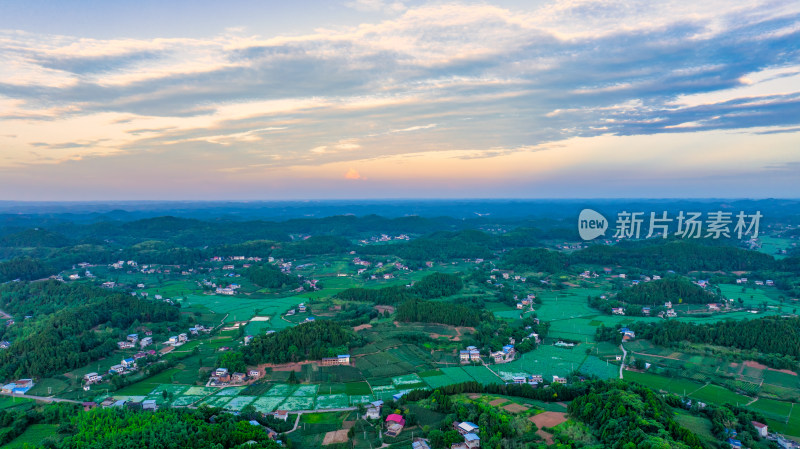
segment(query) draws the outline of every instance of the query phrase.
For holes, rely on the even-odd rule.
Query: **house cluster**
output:
[[[677,317],[677,312],[673,309],[671,300],[664,303],[664,308],[667,310],[664,312],[660,312],[658,316],[662,318],[672,318]]]
[[[543,375],[530,375],[528,376],[514,376],[511,381],[511,383],[518,384],[528,384],[535,387],[543,382]]]
[[[139,339],[138,334],[129,334],[126,339],[127,340],[117,342],[118,349],[130,349],[135,347]],[[149,341],[152,342],[152,338],[150,338]],[[143,347],[148,345],[144,345]]]
[[[529,294],[526,298],[517,303],[516,307],[518,308],[516,309],[522,309],[531,307],[534,299],[535,299],[535,295]]]
[[[139,410],[156,411],[158,407],[155,400],[132,401],[126,400],[118,400],[112,397],[109,397],[100,403],[101,408],[118,408],[125,407],[132,410]],[[89,408],[93,408],[94,403],[86,402],[88,403],[84,403],[84,409]]]
[[[0,342],[0,349],[7,349],[9,348],[11,344],[9,341],[5,340],[1,341]]]
[[[386,234],[382,234],[378,236],[373,236],[368,239],[364,239],[360,240],[360,243],[365,244],[385,242],[396,240],[404,240],[408,241],[411,238],[406,234],[400,234],[395,236],[391,236]]]
[[[757,286],[773,286],[775,285],[773,280],[763,280],[765,281],[758,280],[754,280],[756,281],[751,281]],[[736,279],[736,283],[739,284],[748,284],[750,281],[746,278],[742,277],[744,278],[740,278]]]
[[[197,324],[193,327],[189,327],[189,331],[191,335],[197,335],[201,332],[205,333],[209,333],[214,329],[205,327],[203,325]]]
[[[236,372],[231,374],[227,368],[217,368],[211,375],[209,381],[208,386],[226,386],[230,384],[238,384],[245,383],[246,381],[260,377],[261,373],[255,369],[251,370],[247,373]]]
[[[237,293],[240,286],[239,284],[229,284],[228,286],[224,287],[216,287],[215,292],[216,294],[225,295],[231,296],[236,294]]]
[[[347,365],[351,364],[350,363],[350,354],[344,354],[342,355],[338,355],[335,357],[330,357],[322,358],[319,364],[321,366]]]
[[[480,439],[478,435],[479,431],[479,427],[475,424],[471,422],[459,422],[455,421],[453,424],[453,428],[462,436],[463,440],[462,442],[455,443],[451,445],[451,449],[476,449],[480,447]]]
[[[460,350],[459,353],[460,359],[460,363],[464,363],[479,362],[481,361],[480,355],[480,351],[474,346],[469,346],[464,350]]]
[[[500,351],[493,352],[489,355],[494,359],[495,363],[506,363],[514,360],[516,352],[513,345],[509,344],[502,347]]]
[[[138,267],[138,263],[132,260],[128,260],[130,261],[119,261],[111,264],[110,266],[115,269],[121,269],[125,267],[130,267],[134,268]]]
[[[135,371],[137,367],[136,364],[137,358],[131,357],[122,360],[120,364],[110,367],[108,374],[126,374]],[[147,355],[143,353],[139,353],[141,359]],[[153,350],[153,354],[155,353]]]
[[[182,345],[186,342],[188,341],[188,335],[185,333],[181,333],[176,336],[173,336],[169,337],[168,341],[164,343],[164,344],[172,346],[178,346]]]
[[[2,393],[11,394],[25,394],[29,390],[35,385],[32,379],[21,379],[2,386]]]

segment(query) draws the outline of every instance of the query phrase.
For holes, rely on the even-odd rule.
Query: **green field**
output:
[[[744,405],[752,401],[752,398],[735,393],[725,388],[715,385],[709,384],[699,389],[688,395],[690,398],[698,400],[705,403],[720,404]]]
[[[494,366],[493,370],[509,382],[514,376],[541,374],[546,379],[552,378],[553,375],[566,376],[581,366],[587,357],[581,345],[570,349],[562,348],[551,345],[542,345],[535,350],[524,354],[518,359],[508,363]]]

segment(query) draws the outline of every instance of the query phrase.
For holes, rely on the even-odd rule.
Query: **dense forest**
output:
[[[347,353],[349,346],[355,337],[352,331],[343,327],[339,323],[329,320],[317,320],[315,321],[284,329],[275,333],[255,337],[248,345],[243,347],[241,351],[247,364],[254,365],[265,363],[273,363],[277,364],[307,360],[315,360]]]
[[[364,288],[348,288],[336,294],[336,298],[349,301],[368,302],[380,305],[395,305],[414,298],[421,298],[430,299],[454,295],[463,289],[463,281],[459,275],[436,272],[426,276],[417,282],[411,288],[403,285],[384,287],[376,289]]]
[[[115,449],[144,448],[179,449],[226,449],[230,448],[265,449],[278,449],[279,445],[270,439],[264,427],[251,425],[247,420],[247,416],[238,417],[212,408],[202,407],[198,409],[182,409],[165,408],[155,412],[132,411],[125,408],[97,408],[85,413],[78,413],[63,430],[65,435],[62,441],[56,443],[54,447],[58,449],[79,449],[92,448]]]
[[[456,304],[448,304],[444,307],[442,302],[435,302],[412,298],[399,306],[396,310],[396,320],[406,322],[427,322],[445,324],[456,326],[468,326],[472,327],[476,326],[483,320],[490,320],[494,318],[491,313],[483,311],[477,311],[468,307]]]
[[[55,307],[52,313],[36,316],[3,330],[3,338],[13,341],[9,348],[0,352],[0,378],[4,379],[35,376],[42,377],[59,373],[83,366],[108,354],[115,350],[119,334],[113,329],[126,329],[134,323],[177,323],[180,319],[179,309],[165,303],[142,300],[124,294],[112,294],[99,289],[68,285],[52,281],[45,283],[5,285],[2,290],[11,291],[10,295],[2,294],[3,306],[15,313],[30,309],[27,299],[44,310]],[[69,307],[60,308],[66,304],[73,304]]]
[[[645,387],[620,381],[608,381],[603,383],[598,382],[593,385],[592,391],[573,400],[567,408],[571,417],[587,424],[591,427],[595,436],[605,447],[617,449],[695,448],[702,449],[703,445],[697,436],[687,429],[681,426],[672,418],[672,414],[665,402],[651,390]]]
[[[636,333],[637,338],[647,339],[658,345],[669,346],[684,342],[707,344],[735,348],[743,350],[754,350],[760,353],[759,360],[773,367],[797,369],[797,359],[800,355],[800,318],[766,317],[753,320],[728,320],[711,323],[698,324],[671,320],[650,323],[636,322],[627,326]],[[601,327],[597,331],[597,338],[605,340],[611,338],[611,334],[620,332],[608,332],[609,328]]]
[[[742,249],[731,246],[714,245],[693,241],[663,241],[659,239],[654,241],[632,242],[613,246],[593,245],[583,250],[577,251],[570,256],[570,264],[587,264],[637,267],[641,269],[660,270],[660,271],[671,270],[682,273],[690,271],[711,271],[724,270],[729,271],[766,269],[775,267],[775,262],[771,255]]]
[[[245,274],[250,281],[259,286],[271,289],[290,288],[297,288],[300,284],[299,279],[296,275],[292,275],[284,273],[274,265],[268,264],[255,265],[247,269]]]
[[[628,304],[651,305],[651,306],[662,305],[669,300],[675,304],[683,303],[694,304],[705,304],[713,302],[719,299],[717,296],[683,277],[675,276],[670,276],[663,279],[640,283],[622,290],[614,297],[617,301]]]
[[[5,282],[18,279],[23,281],[45,278],[52,274],[54,270],[52,267],[38,259],[27,257],[18,257],[4,262],[0,262],[0,282]]]

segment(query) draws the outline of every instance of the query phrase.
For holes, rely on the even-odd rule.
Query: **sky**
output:
[[[301,1],[93,1],[5,0],[0,7],[0,200],[251,200],[363,198],[710,198],[800,198],[800,1],[673,0],[459,1],[351,0]]]

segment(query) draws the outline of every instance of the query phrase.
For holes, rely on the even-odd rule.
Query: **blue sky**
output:
[[[315,2],[219,1],[62,2],[37,0],[0,3],[0,191],[0,199],[35,200],[174,199],[244,199],[473,197],[799,197],[800,189],[800,3],[788,1],[562,1],[426,2],[359,0]]]

